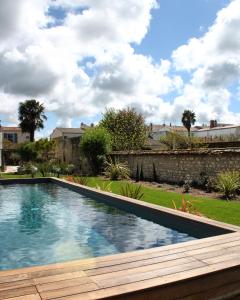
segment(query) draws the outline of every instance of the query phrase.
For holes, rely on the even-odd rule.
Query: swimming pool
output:
[[[147,249],[192,240],[197,238],[183,231],[172,229],[130,212],[99,201],[77,192],[53,183],[40,183],[38,184],[15,184],[0,186],[0,270],[12,269],[39,265],[43,265],[72,260],[109,255],[141,249]]]

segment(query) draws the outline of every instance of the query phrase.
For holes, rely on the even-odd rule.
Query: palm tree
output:
[[[30,135],[30,141],[33,142],[34,140],[34,135],[36,130],[45,128],[44,127],[44,120],[48,120],[45,114],[44,113],[45,108],[44,105],[39,102],[35,100],[26,100],[25,102],[21,102],[19,105],[18,116],[19,114],[19,121],[20,121],[19,125],[21,128],[23,132],[28,132]]]
[[[190,137],[190,134],[191,126],[195,124],[196,120],[196,116],[194,112],[189,110],[185,110],[183,113],[182,118],[182,122],[185,128],[186,128],[188,132],[188,136]]]

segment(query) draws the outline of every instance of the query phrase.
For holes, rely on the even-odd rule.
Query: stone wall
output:
[[[209,177],[216,176],[217,173],[228,170],[240,170],[240,149],[227,149],[223,150],[203,149],[205,150],[191,151],[188,150],[184,151],[167,151],[151,152],[153,151],[145,152],[132,152],[128,153],[122,152],[114,152],[112,155],[114,159],[123,162],[127,162],[130,168],[133,178],[136,178],[136,174],[141,173],[145,180],[164,182],[180,183],[189,177],[192,180],[197,183],[200,183],[203,175]]]

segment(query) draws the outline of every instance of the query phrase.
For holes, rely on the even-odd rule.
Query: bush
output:
[[[38,170],[41,174],[43,177],[47,176],[47,174],[51,172],[51,167],[50,163],[46,162],[42,163],[41,163],[37,165]]]
[[[36,150],[33,142],[28,142],[23,144],[19,147],[18,152],[20,156],[22,161],[25,162],[36,161],[38,156],[37,150]]]
[[[95,128],[90,128],[86,130],[82,138],[80,145],[81,150],[83,153],[87,158],[94,174],[99,174],[102,169],[105,159],[106,155],[110,152],[110,137],[106,129],[99,127],[93,127]]]
[[[118,110],[110,109],[105,112],[101,121],[100,126],[104,127],[109,133],[111,138],[111,142],[113,150],[118,150],[116,151],[123,150],[123,151],[130,150],[136,150],[141,149],[144,145],[146,141],[147,133],[147,127],[145,124],[144,116],[142,114],[138,113],[132,108],[128,108],[126,109]]]
[[[111,159],[110,162],[106,162],[106,166],[105,171],[104,173],[106,177],[110,178],[111,180],[128,179],[130,176],[130,171],[128,167],[127,163],[115,162],[114,164]]]
[[[61,164],[53,164],[52,166],[51,164],[50,170],[52,174],[53,172],[54,176],[55,176],[59,178],[60,176],[61,173],[62,175],[62,169],[60,165]]]
[[[100,185],[97,185],[96,188],[101,191],[109,192],[111,193],[112,191],[112,187],[111,189],[112,182],[108,183],[109,182],[104,182]]]
[[[228,200],[233,198],[235,197],[237,192],[240,187],[240,173],[236,171],[227,171],[219,174],[216,180],[216,188],[223,194],[224,198]]]
[[[19,167],[18,166],[17,172],[19,175],[30,174],[32,178],[35,176],[38,171],[38,168],[30,163],[23,165]]]
[[[69,176],[65,179],[68,181],[76,183],[82,185],[87,186],[88,184],[88,179],[87,177],[79,176]]]
[[[120,193],[122,195],[126,197],[127,197],[139,200],[144,196],[144,193],[142,189],[142,185],[135,185],[128,183],[124,186],[121,186]]]
[[[189,149],[202,148],[204,145],[203,140],[197,137],[191,136],[190,137],[184,134],[180,134],[175,132],[168,132],[167,135],[160,138],[160,143],[166,147],[168,149],[166,150],[185,149]]]
[[[179,211],[188,213],[196,215],[201,216],[201,213],[198,211],[194,205],[192,200],[185,200],[183,197],[182,200],[182,206],[178,208],[173,200],[173,203],[174,209]]]
[[[183,187],[183,193],[189,193],[191,189],[192,185],[192,179],[191,181],[188,175],[184,182]]]

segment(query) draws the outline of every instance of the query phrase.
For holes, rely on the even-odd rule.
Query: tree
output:
[[[35,143],[31,142],[28,142],[23,144],[19,147],[18,152],[21,158],[21,160],[25,162],[36,161],[37,159],[38,154],[36,149],[35,147]]]
[[[187,130],[188,132],[188,136],[190,136],[190,134],[191,126],[195,124],[196,120],[196,116],[194,112],[189,110],[185,110],[183,113],[182,118],[182,122],[184,126]]]
[[[101,121],[100,126],[104,127],[109,133],[111,137],[111,142],[113,150],[136,150],[141,149],[144,145],[146,140],[147,134],[147,126],[145,125],[145,121],[143,116],[135,111],[135,109],[128,108],[126,109],[118,110],[110,109],[105,112]]]
[[[26,132],[30,134],[30,142],[34,142],[34,135],[36,130],[43,129],[44,127],[44,120],[48,120],[45,114],[44,113],[45,107],[37,101],[35,100],[26,100],[25,102],[21,102],[19,105],[19,112],[18,110],[19,117],[19,121],[20,121],[19,125],[24,133],[25,132]]]
[[[80,143],[80,148],[81,150],[88,160],[94,174],[98,174],[101,170],[102,167],[105,160],[106,155],[110,152],[111,146],[110,137],[106,129],[99,127],[92,127],[94,128],[90,128],[85,131]]]

